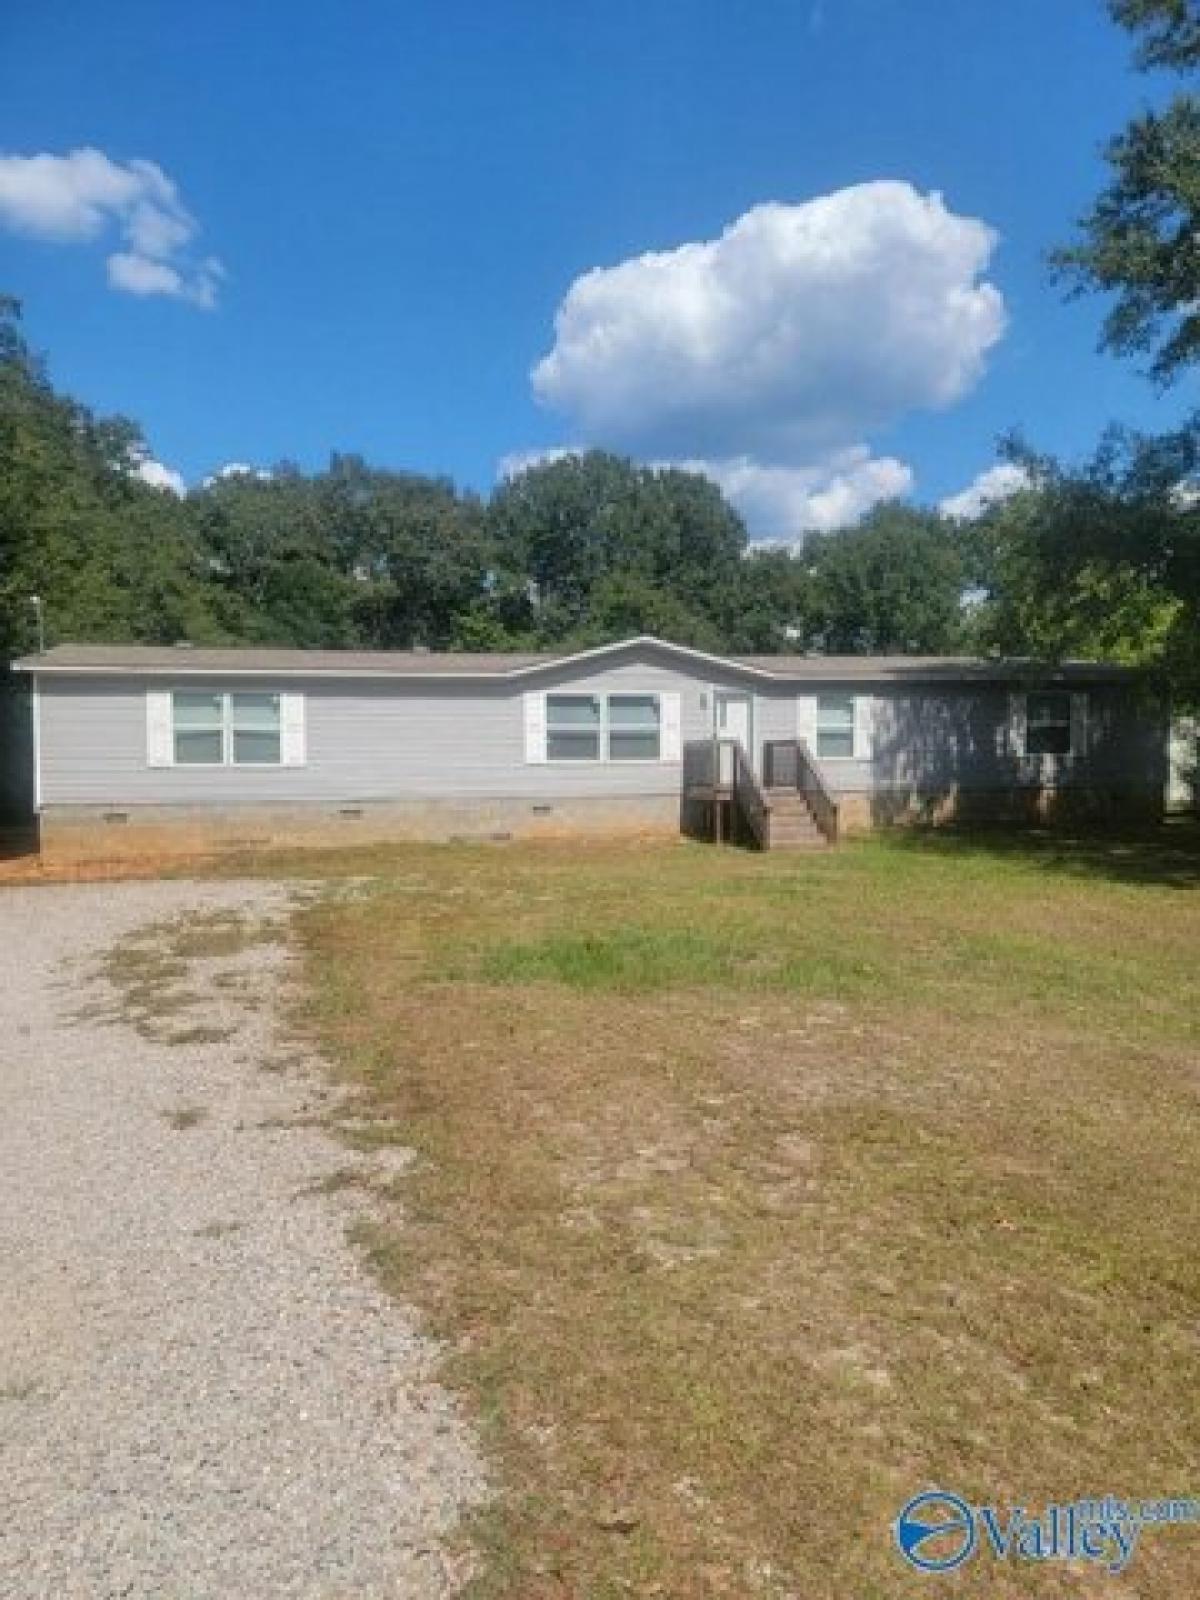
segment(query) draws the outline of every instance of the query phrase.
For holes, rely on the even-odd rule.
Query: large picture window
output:
[[[600,696],[584,694],[551,694],[546,696],[546,752],[548,760],[600,760],[602,711]]]
[[[855,751],[855,709],[853,695],[823,694],[818,697],[816,730],[817,754],[819,758],[853,758]]]
[[[545,759],[552,761],[658,762],[663,759],[663,696],[657,693],[615,693],[611,694],[553,693],[545,695]]]
[[[1071,696],[1069,692],[1058,691],[1030,692],[1026,704],[1026,752],[1030,755],[1067,755],[1071,753]]]
[[[172,696],[172,730],[175,765],[279,765],[281,761],[281,698],[278,693],[262,692],[215,693],[207,691],[176,691]]]

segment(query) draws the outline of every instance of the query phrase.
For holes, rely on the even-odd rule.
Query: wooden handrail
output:
[[[760,848],[769,848],[770,809],[747,754],[740,741],[728,741],[732,746],[733,773],[732,796],[735,810]]]
[[[715,738],[685,742],[683,754],[683,796],[710,807],[713,837],[720,840],[722,807],[729,806],[731,833],[739,827],[764,849],[769,841],[769,803],[755,775],[751,761],[740,741],[727,738]]]
[[[798,739],[771,741],[764,744],[764,781],[767,788],[794,788],[802,793],[817,826],[831,845],[837,842],[839,827],[838,803],[828,789],[818,763],[806,740]]]
[[[700,789],[715,788],[718,759],[716,741],[711,739],[685,741],[683,752],[682,784],[685,794]]]

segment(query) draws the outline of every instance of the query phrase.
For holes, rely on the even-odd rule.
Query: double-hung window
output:
[[[661,748],[661,703],[658,694],[612,694],[607,699],[607,746],[609,761],[659,761]]]
[[[1062,691],[1029,692],[1026,702],[1026,727],[1025,750],[1028,755],[1067,755],[1072,753],[1072,714],[1071,693]]]
[[[230,756],[234,765],[278,765],[281,760],[281,695],[267,692],[232,693],[229,697]]]
[[[171,698],[173,761],[177,765],[281,765],[281,697],[277,692],[215,692],[175,691]]]
[[[218,693],[180,691],[172,696],[173,722],[173,756],[175,765],[219,765],[225,762],[225,695]]]
[[[546,698],[546,754],[548,760],[599,760],[601,751],[602,715],[601,696],[592,694],[548,694]]]
[[[550,761],[658,762],[663,759],[663,696],[657,693],[550,693],[545,696],[545,758]]]
[[[853,695],[833,694],[820,694],[817,700],[816,735],[816,752],[819,759],[853,758],[855,754],[855,704]]]

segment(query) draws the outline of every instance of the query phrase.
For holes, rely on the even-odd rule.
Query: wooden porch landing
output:
[[[682,805],[684,831],[717,842],[743,843],[763,849],[824,849],[836,843],[838,836],[838,810],[805,740],[771,741],[764,746],[764,782],[760,784],[742,744],[731,739],[691,741],[684,748]]]

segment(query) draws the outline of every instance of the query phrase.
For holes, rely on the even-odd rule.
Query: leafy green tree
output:
[[[539,464],[505,481],[493,495],[487,516],[499,569],[524,575],[533,586],[538,631],[548,642],[613,626],[618,615],[650,615],[655,609],[648,596],[673,594],[679,606],[678,625],[690,626],[704,618],[717,619],[728,587],[734,583],[746,541],[745,527],[714,484],[695,473],[644,467],[598,450]],[[626,600],[617,606],[612,582],[624,578]],[[603,615],[596,607],[604,599]]]
[[[966,543],[953,525],[936,514],[894,502],[877,507],[854,529],[812,537],[803,549],[812,587],[812,641],[826,653],[947,653],[963,647],[965,636],[963,601],[969,577]]]
[[[135,470],[146,449],[136,426],[122,419],[96,419],[84,406],[56,393],[21,335],[17,302],[0,299],[0,657],[33,648],[36,642],[30,595],[39,594],[44,604],[49,638],[167,642],[184,636],[202,642],[229,637],[208,588],[205,553],[193,533],[186,506],[174,495],[141,482]]]
[[[1105,657],[1148,667],[1184,701],[1200,701],[1200,423],[1192,422],[1174,433],[1155,438],[1113,428],[1089,463],[1077,471],[1013,445],[1031,479],[1031,487],[990,510],[974,529],[985,601],[976,618],[977,638],[984,648],[1052,657]]]
[[[730,651],[753,654],[796,653],[811,649],[817,641],[820,629],[812,562],[804,553],[776,547],[751,548],[742,562],[735,583],[728,592],[722,630]]]
[[[1177,378],[1200,354],[1200,152],[1200,102],[1189,92],[1182,92],[1163,111],[1150,111],[1135,119],[1111,141],[1106,153],[1111,180],[1081,223],[1079,240],[1052,253],[1052,265],[1076,293],[1097,290],[1117,296],[1104,327],[1103,344],[1121,354],[1150,352],[1152,376],[1164,383]],[[1195,0],[1110,0],[1111,15],[1139,39],[1138,62],[1144,68],[1165,68],[1190,76],[1200,64],[1200,4]]]
[[[458,617],[480,605],[487,593],[491,561],[481,504],[472,497],[459,495],[448,481],[369,468],[359,457],[334,455],[326,472],[309,476],[285,465],[267,476],[246,473],[223,477],[189,498],[212,562],[213,582],[244,610],[243,631],[247,637],[296,646],[407,648],[417,644],[441,648],[455,640]]]

